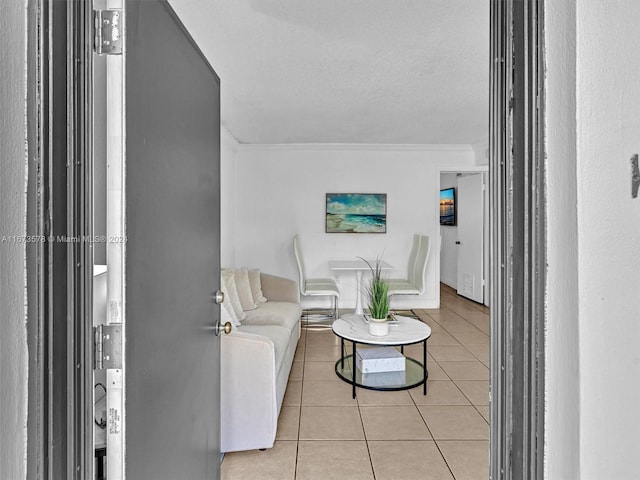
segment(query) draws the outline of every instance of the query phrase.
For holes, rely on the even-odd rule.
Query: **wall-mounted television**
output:
[[[440,190],[440,225],[451,226],[456,226],[456,205],[455,188],[448,188]]]

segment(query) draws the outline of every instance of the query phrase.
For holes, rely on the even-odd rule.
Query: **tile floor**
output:
[[[488,399],[489,377],[489,322],[488,309],[457,296],[453,290],[443,285],[441,289],[441,309],[413,311],[433,329],[428,344],[428,395],[423,397],[421,387],[399,392],[381,392],[358,389],[356,399],[351,399],[351,387],[335,375],[334,364],[340,353],[339,341],[330,330],[303,329],[282,407],[274,448],[264,451],[233,452],[226,455],[222,464],[222,480],[312,479],[449,480],[487,479],[489,451],[489,412]],[[407,347],[405,353],[418,359],[422,347]],[[411,348],[418,348],[413,356]]]

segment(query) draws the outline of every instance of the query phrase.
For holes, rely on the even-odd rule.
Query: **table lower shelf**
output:
[[[410,389],[426,383],[428,377],[428,373],[425,369],[422,363],[412,358],[406,357],[405,371],[370,373],[363,374],[359,369],[355,368],[355,386],[368,389],[382,391],[394,391]],[[353,355],[351,354],[337,361],[335,365],[335,371],[339,378],[352,385],[354,384],[353,377]],[[423,393],[426,395],[426,388]]]

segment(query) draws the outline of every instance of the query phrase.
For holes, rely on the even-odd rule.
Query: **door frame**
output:
[[[27,233],[43,240],[30,245],[27,251],[28,280],[27,284],[28,312],[29,377],[27,431],[27,477],[49,479],[91,478],[93,471],[93,354],[92,311],[92,245],[89,240],[92,229],[92,179],[91,89],[92,13],[91,2],[36,0],[28,4],[28,84],[27,121],[29,136],[28,149],[33,162],[29,169],[27,198],[28,212]]]
[[[487,285],[490,285],[490,278],[491,269],[484,267],[490,266],[490,259],[488,245],[489,219],[483,217],[483,241],[487,242],[483,247],[483,273],[485,281],[483,297],[485,301],[481,304],[490,307],[489,297],[487,294]],[[479,174],[486,175],[485,180],[486,180],[485,187],[489,189],[489,164],[485,165],[478,165],[474,167],[454,168],[448,168],[440,167],[438,174],[438,181],[439,189],[442,189],[442,174]],[[438,224],[438,237],[440,240],[442,236],[441,231],[442,226]],[[483,216],[488,210],[488,205],[483,206]],[[439,267],[438,276],[438,280],[440,283],[441,273],[441,267]],[[440,244],[439,253],[442,247]],[[489,200],[489,196],[486,196],[487,200]],[[435,203],[439,205],[440,202]]]
[[[491,0],[491,78],[489,151],[490,161],[491,323],[490,398],[490,473],[492,479],[541,478],[544,474],[544,420],[545,352],[544,347],[546,264],[546,241],[544,143],[544,63],[543,24],[544,0]]]

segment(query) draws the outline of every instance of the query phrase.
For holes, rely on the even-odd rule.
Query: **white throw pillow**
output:
[[[258,305],[254,302],[249,280],[248,272],[247,269],[236,269],[234,272],[235,281],[240,302],[244,311],[256,309]]]
[[[264,303],[268,300],[265,298],[261,289],[261,284],[260,273],[259,269],[249,269],[248,272],[250,286],[253,297],[254,303]]]
[[[243,310],[238,294],[234,274],[232,270],[223,270],[221,272],[221,281],[223,292],[225,296],[225,302],[229,302],[238,320],[241,321],[245,319],[247,314]]]
[[[236,315],[234,310],[230,303],[230,301],[226,299],[221,305],[220,313],[221,317],[221,324],[223,325],[229,322],[236,327],[242,324]]]

